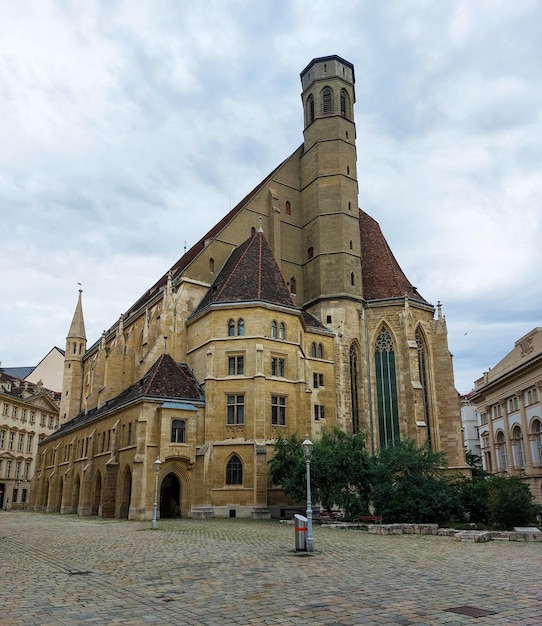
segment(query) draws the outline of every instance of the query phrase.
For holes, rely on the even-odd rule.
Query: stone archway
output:
[[[122,489],[119,510],[119,518],[124,519],[128,519],[129,514],[129,510],[131,498],[132,482],[132,475],[130,469],[127,467],[124,473],[121,487]]]
[[[95,482],[94,495],[92,509],[92,515],[100,515],[102,488],[102,482],[101,473],[98,471],[96,475]]]
[[[73,511],[74,513],[78,513],[78,509],[80,496],[81,486],[81,481],[79,475],[77,475],[75,479],[73,499]]]
[[[177,518],[181,516],[181,485],[179,480],[174,473],[168,473],[162,481],[160,489],[160,518]]]

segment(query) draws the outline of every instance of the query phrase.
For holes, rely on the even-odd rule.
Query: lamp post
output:
[[[313,536],[312,517],[311,491],[310,482],[310,463],[313,445],[307,434],[305,441],[303,441],[302,445],[306,461],[307,496],[307,530],[306,549],[309,553],[313,552],[314,542]]]
[[[158,479],[160,468],[162,463],[158,455],[154,463],[155,475],[154,494],[153,513],[153,517],[151,527],[151,529],[157,529],[157,513],[158,491]]]

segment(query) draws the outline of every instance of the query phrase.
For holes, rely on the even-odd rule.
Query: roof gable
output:
[[[252,302],[256,301],[295,308],[288,287],[263,231],[259,230],[233,251],[221,270],[197,309],[196,313],[213,304],[221,303]]]

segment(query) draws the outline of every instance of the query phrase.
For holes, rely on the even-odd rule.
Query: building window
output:
[[[286,426],[286,397],[282,396],[277,396],[273,395],[271,398],[271,421],[273,425]]]
[[[271,359],[271,376],[284,377],[285,369],[285,359],[281,358],[273,357]]]
[[[186,428],[186,424],[185,420],[172,420],[171,435],[171,443],[185,443]]]
[[[18,489],[14,488],[12,494],[12,501],[13,503],[17,503],[18,497]]]
[[[508,406],[508,412],[510,413],[515,412],[519,410],[519,400],[517,396],[513,396],[509,398],[507,402]]]
[[[516,426],[513,431],[513,439],[515,444],[516,454],[516,459],[515,459],[517,467],[524,468],[525,464],[524,445],[521,427]]]
[[[209,269],[210,273],[214,273],[215,264],[214,262],[214,258],[211,257],[209,260]]]
[[[245,334],[245,324],[244,319],[240,318],[237,323],[237,332],[238,336],[244,336]]]
[[[351,272],[350,277],[351,286],[354,286],[355,282],[355,277],[354,272]]]
[[[312,342],[311,347],[311,357],[316,357],[316,351],[317,353],[316,347],[316,343],[314,342]]]
[[[35,422],[35,411],[31,410],[30,413],[30,421],[29,419],[30,424],[34,424]]]
[[[244,424],[244,395],[227,395],[227,424],[233,425],[236,424]]]
[[[21,503],[26,503],[27,499],[27,489],[22,489],[22,492]]]
[[[27,416],[27,409],[25,408],[24,407],[21,411],[21,420],[22,422],[26,422]]]
[[[18,438],[17,451],[22,452],[23,450],[24,438],[24,434],[22,433],[21,432],[18,436]]]
[[[9,432],[8,443],[8,448],[9,450],[13,450],[14,446],[14,432]]]
[[[499,465],[499,469],[503,470],[507,470],[507,458],[506,451],[505,438],[504,434],[501,430],[497,435],[496,440],[498,451]]]
[[[8,403],[4,403],[3,406],[3,416],[7,416],[8,414],[9,405]]]
[[[21,462],[19,461],[16,462],[15,471],[15,478],[16,480],[20,480],[21,476]]]
[[[502,405],[500,404],[496,404],[491,407],[492,417],[492,419],[494,419],[502,417]]]
[[[290,291],[292,294],[296,294],[296,281],[295,277],[291,277],[290,282]]]
[[[324,419],[325,419],[325,414],[324,405],[314,405],[314,419],[317,421]]]
[[[30,462],[26,462],[25,466],[24,475],[24,479],[26,482],[29,478],[30,470],[31,463]]]
[[[12,408],[12,418],[16,419],[17,417],[17,408],[18,407],[14,406]]]
[[[537,420],[534,425],[534,429],[536,445],[538,456],[538,464],[542,466],[542,422]]]
[[[308,99],[307,104],[307,123],[309,124],[313,122],[315,118],[315,113],[314,98],[312,94],[311,94]]]
[[[333,104],[332,91],[329,87],[325,87],[322,93],[322,112],[324,116],[331,115],[333,114]]]
[[[312,259],[314,256],[314,250],[313,246],[310,246],[307,251],[307,253],[308,259]]]
[[[244,375],[244,356],[229,356],[228,359],[228,375]]]
[[[226,485],[242,485],[243,481],[243,468],[241,460],[235,453],[229,460],[226,467]]]
[[[133,436],[133,431],[132,422],[130,422],[128,423],[127,444],[128,446],[132,445],[133,441],[132,442]]]
[[[427,439],[430,446],[431,444],[431,440],[429,402],[427,374],[426,353],[424,341],[420,329],[418,328],[415,334],[415,338],[417,346],[418,362],[418,368],[419,380],[422,387],[423,413],[424,420],[426,427]]]
[[[322,373],[313,373],[313,386],[314,388],[323,387],[324,385],[324,377]]]
[[[5,477],[9,479],[10,477],[11,479],[11,472],[12,462],[11,460],[7,460],[6,463],[6,468]]]
[[[359,407],[358,384],[358,354],[356,348],[352,345],[350,349],[350,390],[352,410],[352,425],[353,433],[359,433]]]
[[[228,322],[228,336],[234,336],[235,334],[235,323],[233,319],[230,319]]]
[[[46,415],[43,413],[41,413],[40,420],[40,425],[41,427],[45,427],[46,423]]]
[[[26,453],[30,453],[32,449],[33,437],[34,436],[30,434],[27,437]]]
[[[273,320],[271,324],[271,338],[276,338],[277,336],[277,324],[275,320]]]
[[[399,422],[397,388],[395,355],[393,341],[387,328],[382,326],[375,345],[375,374],[377,393],[377,405],[380,447],[382,448],[399,440]]]
[[[537,403],[539,398],[538,394],[538,390],[536,388],[532,388],[532,389],[527,390],[525,394],[525,401],[526,405],[531,405]]]
[[[349,99],[346,90],[342,89],[340,93],[340,113],[342,117],[348,117],[349,103]]]
[[[290,201],[286,201],[285,206],[285,211],[286,215],[291,215],[291,205]]]
[[[279,330],[278,335],[279,339],[285,340],[285,325],[282,321],[279,325]]]
[[[324,357],[323,345],[320,342],[318,345],[317,356],[319,359],[323,359]]]
[[[5,437],[6,431],[4,430],[0,430],[0,449],[3,448],[4,448],[5,442]]]

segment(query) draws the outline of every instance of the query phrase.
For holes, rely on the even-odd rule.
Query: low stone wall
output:
[[[512,531],[486,531],[468,530],[460,531],[450,528],[441,528],[436,524],[375,524],[368,526],[369,533],[374,534],[387,535],[414,534],[433,535],[449,537],[454,537],[457,541],[473,543],[483,543],[491,540],[508,541],[537,542],[542,542],[542,533],[538,528],[516,530]]]

